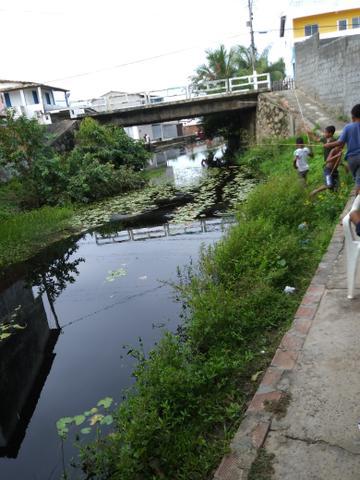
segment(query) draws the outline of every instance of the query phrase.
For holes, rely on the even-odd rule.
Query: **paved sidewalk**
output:
[[[284,336],[249,406],[245,416],[231,444],[231,452],[225,456],[215,474],[214,480],[246,480],[260,448],[264,447],[266,452],[273,455],[272,462],[266,466],[269,474],[273,467],[273,475],[265,477],[274,480],[360,480],[360,289],[358,289],[356,299],[347,300],[343,228],[338,225],[326,253],[323,258],[296,313],[292,327]],[[350,199],[346,211],[354,200]]]
[[[290,393],[290,402],[285,417],[279,420],[273,419],[264,445],[267,451],[274,454],[273,466],[275,471],[274,479],[289,480],[360,480],[360,431],[358,425],[360,421],[360,295],[352,301],[346,298],[346,279],[344,254],[342,249],[335,261],[324,291],[320,304],[294,369],[284,375],[279,385]]]

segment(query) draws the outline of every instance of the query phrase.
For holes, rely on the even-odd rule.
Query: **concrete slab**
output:
[[[359,346],[360,332],[360,294],[352,302],[346,298],[346,278],[343,252],[335,262],[319,307],[295,367],[292,371],[286,372],[287,389],[291,398],[285,417],[280,420],[273,419],[269,435],[265,443],[265,449],[275,455],[274,465],[275,471],[274,479],[311,480],[360,480],[360,431],[358,425],[360,421],[360,350]]]
[[[276,456],[272,464],[275,472],[273,478],[284,480],[356,480],[360,479],[360,457],[347,452],[335,446],[319,443],[310,443],[300,440],[296,440],[285,438],[280,432],[271,432],[268,437],[267,446],[268,451],[276,452]]]

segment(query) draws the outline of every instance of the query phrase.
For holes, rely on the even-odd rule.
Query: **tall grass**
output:
[[[202,252],[201,260],[197,266],[184,271],[176,288],[186,307],[187,315],[181,331],[176,334],[167,333],[146,359],[141,358],[135,371],[136,383],[116,412],[116,426],[113,434],[81,449],[83,468],[97,479],[130,480],[139,479],[203,480],[208,479],[228,447],[229,441],[241,420],[248,400],[257,386],[250,379],[254,373],[264,370],[275,349],[281,335],[291,322],[297,306],[330,239],[333,227],[350,191],[346,181],[340,194],[327,192],[312,202],[292,168],[292,152],[275,145],[271,148],[251,150],[243,160],[267,180],[253,191],[247,202],[238,208],[238,224],[214,247]],[[321,182],[322,157],[319,153],[312,162],[311,184],[316,185]],[[286,285],[296,286],[296,295],[287,295],[282,291]]]
[[[0,268],[12,263],[18,262],[28,258],[41,248],[49,244],[50,237],[54,238],[65,229],[70,227],[70,221],[73,211],[71,207],[48,207],[46,206],[36,210],[10,215],[0,223]]]

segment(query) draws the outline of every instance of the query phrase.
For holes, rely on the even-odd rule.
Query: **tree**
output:
[[[228,51],[224,45],[220,45],[218,49],[206,51],[206,57],[207,63],[201,65],[196,69],[195,74],[192,78],[193,83],[200,83],[204,81],[218,80],[219,79],[230,78],[236,75],[238,69],[237,64],[237,60],[235,55],[236,51],[233,47]]]
[[[255,70],[259,73],[271,73],[271,80],[282,80],[285,76],[285,63],[283,58],[279,58],[276,62],[272,63],[269,60],[269,55],[270,49],[266,48],[262,53],[255,51]],[[252,74],[253,69],[251,48],[240,45],[234,48],[234,61],[237,65],[237,75],[242,76]]]
[[[201,65],[195,70],[195,74],[192,78],[193,83],[197,84],[206,81],[229,78],[237,76],[243,76],[252,74],[253,69],[251,48],[240,45],[232,47],[228,50],[221,44],[220,47],[214,50],[207,50],[206,55],[207,63]],[[255,51],[255,68],[258,73],[265,73],[270,72],[272,80],[279,80],[285,77],[285,63],[282,57],[272,64],[269,60],[269,47],[261,53]]]
[[[41,157],[48,157],[51,149],[48,146],[48,138],[46,132],[45,127],[41,125],[34,119],[30,120],[22,116],[16,119],[13,113],[9,112],[6,117],[0,120],[0,167],[11,167],[20,174],[25,176],[30,174],[33,166],[36,160]]]
[[[92,119],[84,119],[76,136],[76,148],[68,155],[58,155],[49,144],[46,129],[35,120],[31,120],[24,117],[15,118],[11,113],[0,122],[0,167],[10,170],[20,187],[21,198],[18,203],[21,207],[36,208],[46,204],[57,204],[71,201],[88,202],[141,187],[144,182],[137,170],[143,168],[149,155],[143,144],[128,137],[122,128],[111,126],[102,126]]]
[[[145,165],[150,156],[149,152],[145,148],[143,142],[134,140],[127,135],[122,127],[111,125],[101,125],[92,118],[85,118],[81,123],[75,138],[76,144],[73,154],[83,156],[87,155],[88,158],[96,159],[101,163],[111,163],[117,168],[122,165],[132,168],[135,170],[141,170]]]
[[[193,84],[201,86],[204,81],[220,80],[233,77],[238,77],[249,75],[253,73],[252,53],[251,48],[240,45],[235,46],[227,50],[224,45],[220,45],[220,47],[214,50],[207,50],[206,55],[207,63],[201,65],[195,70],[195,74],[192,78]],[[227,143],[227,156],[231,158],[241,146],[244,132],[244,127],[241,116],[236,112],[225,112],[204,117],[204,127],[206,136],[212,138],[217,135],[223,136]],[[271,80],[279,80],[285,77],[285,64],[282,57],[272,64],[269,60],[269,47],[261,53],[255,51],[255,68],[258,73],[271,73]]]

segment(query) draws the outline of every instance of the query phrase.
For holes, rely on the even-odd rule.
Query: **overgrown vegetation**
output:
[[[267,182],[258,186],[238,209],[238,224],[214,247],[202,252],[198,267],[192,266],[183,271],[176,289],[184,305],[186,314],[183,325],[176,334],[167,333],[146,359],[139,354],[139,363],[134,373],[136,383],[115,413],[115,430],[111,435],[100,439],[81,450],[82,464],[90,478],[124,480],[164,478],[174,480],[201,480],[209,478],[228,448],[229,440],[240,422],[248,400],[256,385],[250,381],[253,373],[264,369],[282,333],[288,326],[313,273],[329,241],[333,227],[350,191],[345,182],[340,193],[325,192],[313,202],[309,201],[308,191],[303,188],[291,166],[292,148],[275,145],[250,151],[240,161],[257,169],[259,176],[267,177]],[[310,180],[313,186],[322,181],[321,173],[322,159],[318,154],[313,162]],[[295,286],[296,292],[292,295],[284,294],[285,285]]]
[[[45,127],[32,120],[22,117],[16,119],[10,114],[0,123],[0,167],[12,180],[9,184],[1,187],[0,197],[9,205],[14,199],[18,208],[23,209],[37,208],[44,205],[63,205],[70,202],[88,202],[141,187],[145,182],[136,171],[143,167],[149,155],[140,141],[136,142],[127,136],[123,129],[112,126],[102,126],[92,119],[83,120],[75,137],[76,145],[71,154],[59,156],[49,145]],[[12,194],[15,189],[17,198]]]
[[[149,155],[141,142],[137,142],[128,137],[122,129],[114,126],[102,126],[92,119],[84,119],[76,135],[76,146],[70,154],[60,155],[50,148],[45,128],[36,121],[21,117],[16,119],[10,113],[6,118],[0,120],[0,174],[2,178],[0,185],[0,266],[25,259],[58,235],[63,230],[72,226],[70,220],[74,210],[83,204],[143,187],[146,181],[139,171],[144,165]]]
[[[13,215],[0,222],[0,268],[11,263],[15,263],[21,261],[30,256],[36,251],[48,245],[51,239],[54,240],[62,236],[66,233],[66,229],[70,229],[70,222],[73,212],[72,207],[51,207],[45,206],[38,209]]]

